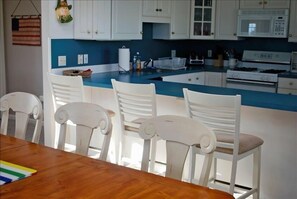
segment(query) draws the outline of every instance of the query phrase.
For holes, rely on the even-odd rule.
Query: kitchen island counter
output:
[[[106,88],[112,88],[111,79],[115,79],[119,81],[135,83],[154,83],[156,86],[156,93],[162,95],[178,97],[183,97],[183,93],[182,89],[187,88],[194,91],[209,93],[214,94],[220,94],[231,95],[240,94],[242,97],[242,105],[255,107],[264,108],[297,112],[297,96],[292,95],[271,93],[266,92],[252,91],[237,89],[199,85],[187,84],[181,83],[163,82],[161,77],[164,76],[182,74],[198,72],[208,71],[213,72],[224,72],[228,69],[224,68],[204,67],[195,67],[182,70],[173,71],[167,70],[161,70],[149,69],[138,72],[129,72],[121,73],[117,71],[113,72],[95,73],[89,78],[84,78],[84,86],[90,86]]]

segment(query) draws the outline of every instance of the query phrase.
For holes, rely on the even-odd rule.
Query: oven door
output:
[[[229,88],[239,89],[256,91],[267,92],[276,93],[277,89],[277,84],[273,82],[267,82],[253,81],[245,80],[231,79],[227,79],[226,82],[226,87]]]

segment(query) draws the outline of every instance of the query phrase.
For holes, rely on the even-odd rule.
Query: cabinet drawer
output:
[[[277,93],[284,94],[286,94],[297,95],[297,90],[295,89],[289,89],[283,88],[279,88]]]
[[[297,89],[297,79],[287,78],[279,78],[278,81],[279,79],[278,86],[280,88],[295,89]]]

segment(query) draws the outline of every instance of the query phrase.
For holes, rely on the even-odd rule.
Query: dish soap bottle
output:
[[[139,71],[141,70],[141,58],[139,52],[137,52],[136,55],[136,70]]]

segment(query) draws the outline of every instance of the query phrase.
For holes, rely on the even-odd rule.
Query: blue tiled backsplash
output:
[[[297,51],[297,43],[290,43],[285,39],[252,38],[236,41],[210,40],[156,40],[152,39],[152,24],[148,23],[144,23],[143,28],[144,35],[142,40],[124,41],[97,41],[85,40],[63,39],[53,39],[51,42],[52,50],[52,68],[58,68],[58,56],[63,55],[67,56],[67,67],[77,66],[77,54],[88,54],[88,64],[84,65],[94,65],[116,63],[118,62],[118,49],[124,46],[130,49],[131,58],[136,52],[140,52],[141,58],[143,60],[147,60],[150,58],[156,59],[160,57],[166,57],[170,56],[172,50],[176,50],[176,56],[181,57],[188,57],[190,52],[193,51],[206,55],[207,50],[211,50],[215,53],[218,48],[229,49],[234,48],[238,54],[239,58],[244,50],[280,51],[285,52]]]

